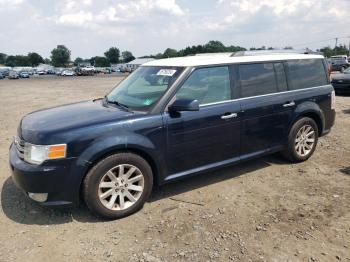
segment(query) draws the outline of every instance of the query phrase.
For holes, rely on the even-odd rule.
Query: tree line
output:
[[[65,67],[72,64],[77,65],[84,63],[88,63],[97,67],[108,67],[112,64],[123,63],[127,63],[135,59],[134,55],[129,51],[125,51],[121,52],[117,47],[110,47],[104,54],[104,56],[96,56],[89,58],[85,58],[77,57],[72,63],[71,59],[71,52],[65,45],[59,45],[51,51],[50,59],[45,58],[34,52],[29,53],[26,55],[7,55],[3,53],[0,53],[0,64],[13,67],[16,66],[32,66],[34,67],[42,63],[50,64],[56,67]],[[183,49],[178,50],[170,48],[167,48],[164,52],[153,55],[142,56],[141,58],[153,58],[157,59],[166,58],[179,57],[198,54],[207,53],[232,52],[246,51],[246,48],[232,45],[226,46],[220,41],[210,41],[203,45],[197,45],[189,46]],[[317,50],[317,51],[322,52],[327,57],[334,55],[345,55],[349,54],[349,49],[344,45],[340,45],[333,48],[328,46]],[[273,50],[273,47],[261,46],[263,47],[252,47],[248,50]],[[294,49],[290,46],[287,46],[282,49]]]
[[[57,47],[52,50],[51,53],[50,59],[46,58],[45,59],[37,53],[31,52],[26,55],[7,55],[3,53],[0,53],[0,64],[11,67],[22,66],[30,66],[35,67],[42,63],[50,64],[56,67],[65,67],[69,66],[73,64],[77,66],[82,63],[87,62],[97,67],[108,67],[112,64],[123,63],[127,63],[135,59],[134,55],[129,51],[124,51],[120,53],[120,50],[116,47],[112,47],[107,50],[104,54],[104,56],[95,56],[88,59],[85,59],[78,57],[73,61],[71,61],[71,52],[66,46],[62,45],[57,45]]]

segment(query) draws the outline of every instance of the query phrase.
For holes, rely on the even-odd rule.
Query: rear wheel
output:
[[[111,219],[121,218],[129,215],[141,209],[151,193],[153,182],[153,177],[151,168],[147,162],[141,157],[135,154],[129,153],[119,153],[108,157],[96,164],[87,175],[84,181],[84,186],[83,190],[85,202],[90,210],[97,215],[104,218]]]
[[[289,160],[293,162],[301,162],[306,160],[311,157],[316,147],[318,140],[318,129],[317,125],[313,119],[306,117],[304,117],[295,122],[290,131],[288,138],[288,145],[286,149],[283,153],[285,157]]]

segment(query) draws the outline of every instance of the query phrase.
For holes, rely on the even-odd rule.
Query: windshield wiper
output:
[[[123,109],[131,112],[130,108],[126,105],[119,102],[115,100],[110,100],[106,97],[108,96],[105,96],[105,101],[108,103],[113,104]]]

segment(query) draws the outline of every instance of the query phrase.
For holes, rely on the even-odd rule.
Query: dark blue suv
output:
[[[67,205],[78,204],[81,196],[91,211],[105,218],[119,218],[140,210],[152,191],[152,185],[160,185],[170,181],[267,154],[280,151],[292,162],[306,161],[314,152],[319,137],[329,132],[335,121],[334,92],[330,82],[324,57],[317,55],[295,54],[275,54],[231,56],[224,54],[220,55],[196,56],[152,61],[140,67],[103,98],[96,99],[37,111],[24,116],[18,128],[18,132],[10,148],[10,163],[14,182],[32,199],[44,205]]]

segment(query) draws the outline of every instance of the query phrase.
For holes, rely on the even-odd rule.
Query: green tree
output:
[[[15,55],[17,56],[10,55],[12,56],[7,56],[5,63],[6,66],[12,66],[10,67],[21,66],[29,66],[31,65],[29,61],[28,56],[20,55]]]
[[[112,47],[104,53],[105,57],[108,59],[109,63],[111,63],[115,64],[119,63],[120,52],[118,48],[116,47]]]
[[[74,65],[77,66],[83,62],[84,62],[84,59],[80,57],[77,57],[74,61]]]
[[[110,66],[110,62],[109,61],[106,57],[97,56],[93,58],[94,62],[95,63],[93,63],[95,67],[108,67]]]
[[[57,47],[51,51],[51,57],[52,65],[58,67],[65,67],[68,63],[70,60],[71,51],[63,45],[57,45]]]
[[[44,59],[38,54],[34,52],[30,52],[32,53],[28,53],[28,59],[31,66],[37,66],[41,63],[44,63]]]
[[[129,51],[123,51],[122,54],[122,58],[124,63],[127,63],[135,59],[135,58],[131,52]]]
[[[5,64],[7,55],[3,53],[0,53],[0,64]]]
[[[204,45],[204,49],[205,53],[213,53],[222,52],[226,52],[227,50],[223,43],[219,41],[209,41],[208,43]]]
[[[167,58],[176,57],[178,56],[178,54],[177,50],[169,48],[167,48],[164,52],[162,56],[163,58]]]
[[[340,45],[334,48],[329,47],[329,46],[322,48],[316,51],[319,51],[323,53],[325,57],[330,57],[334,55],[348,55],[349,53],[349,51],[345,45]]]
[[[51,64],[51,60],[49,58],[45,58],[44,61],[45,64]]]
[[[15,67],[16,65],[16,57],[12,55],[10,55],[6,57],[5,65],[11,67]]]

